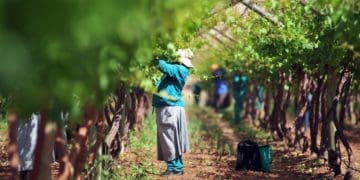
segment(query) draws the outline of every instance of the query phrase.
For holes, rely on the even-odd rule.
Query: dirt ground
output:
[[[219,155],[215,153],[211,154],[199,152],[192,152],[185,154],[184,159],[186,163],[185,166],[185,172],[184,176],[172,177],[168,179],[255,179],[289,179],[293,178],[298,179],[334,179],[333,175],[329,172],[325,166],[316,162],[316,159],[312,159],[307,155],[294,150],[285,151],[282,142],[270,142],[272,149],[273,162],[271,173],[256,172],[250,171],[235,171],[236,156],[232,155],[223,156],[219,161]],[[243,133],[236,133],[227,121],[217,120],[216,122],[221,130],[226,140],[236,148],[238,141],[248,139],[247,134]],[[165,170],[165,164],[157,164],[161,169]],[[160,176],[152,176],[156,179],[162,179]],[[340,176],[335,179],[342,179],[342,177]],[[153,160],[157,160],[155,156]]]
[[[141,152],[130,149],[124,154],[122,154],[121,165],[131,167],[141,163],[141,156],[148,156],[145,158],[150,158],[151,168],[159,170],[156,173],[146,172],[151,179],[251,179],[302,179],[306,180],[311,179],[342,179],[343,175],[335,178],[325,165],[320,161],[308,154],[303,154],[299,151],[294,149],[285,150],[283,142],[267,142],[271,145],[273,161],[271,173],[267,173],[248,171],[235,171],[236,158],[234,154],[221,154],[211,149],[192,149],[192,151],[184,155],[185,169],[185,174],[180,176],[165,178],[160,177],[159,174],[165,170],[165,164],[156,160],[156,146],[149,152]],[[215,123],[219,128],[227,144],[231,145],[236,149],[237,143],[242,140],[249,139],[249,135],[243,132],[236,132],[228,121],[219,119],[215,119],[210,115],[199,112],[194,115],[202,118],[198,118],[205,123]],[[6,140],[0,143],[0,180],[12,179],[9,172],[6,150]],[[348,136],[355,155],[360,159],[360,127],[348,127],[346,134]],[[356,179],[360,179],[360,173],[356,172]],[[6,132],[1,132],[0,136],[6,136]],[[264,140],[258,139],[254,139],[259,142],[264,143]],[[53,166],[54,174],[56,174],[56,166]],[[346,162],[346,155],[344,154],[344,159]],[[360,168],[357,162],[357,168]]]
[[[164,178],[156,174],[151,175],[152,179],[251,179],[301,179],[307,180],[310,179],[343,179],[343,175],[335,177],[329,170],[326,165],[321,161],[307,153],[304,154],[297,150],[293,149],[285,150],[285,147],[282,142],[269,142],[272,148],[272,154],[273,160],[271,173],[256,172],[250,171],[235,171],[235,167],[236,159],[235,155],[219,155],[218,153],[205,150],[200,151],[194,150],[184,155],[185,167],[185,175],[179,176]],[[247,133],[236,133],[229,122],[219,119],[215,121],[212,119],[212,123],[216,123],[220,129],[226,141],[236,147],[238,142],[249,138]],[[359,154],[360,146],[360,131],[353,133],[354,129],[346,132],[349,135],[351,144],[355,155]],[[153,165],[162,172],[165,171],[166,167],[164,163],[156,160],[156,148],[154,148],[150,154],[152,159]],[[206,123],[211,123],[209,116],[198,114],[195,116],[203,116],[202,120]],[[360,179],[360,175],[357,171],[355,179]],[[127,157],[127,163],[132,164],[130,159]],[[258,139],[257,142],[263,142],[263,140]],[[142,152],[136,152],[140,154]]]

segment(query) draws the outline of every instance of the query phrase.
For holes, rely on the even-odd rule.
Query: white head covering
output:
[[[194,67],[192,63],[191,64],[191,59],[192,59],[194,55],[192,51],[189,49],[180,49],[175,53],[180,56],[179,61],[185,65],[186,66],[190,68]]]

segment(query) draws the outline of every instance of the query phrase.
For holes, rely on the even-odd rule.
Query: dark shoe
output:
[[[184,174],[184,170],[180,171],[173,171],[174,175],[183,175]]]
[[[160,175],[163,176],[172,176],[183,175],[184,173],[184,171],[172,171],[166,170],[165,172]]]

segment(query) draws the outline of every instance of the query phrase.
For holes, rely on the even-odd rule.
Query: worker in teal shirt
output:
[[[243,103],[245,99],[246,93],[247,95],[247,90],[248,78],[245,76],[239,71],[234,75],[233,80],[233,96],[235,100],[234,115],[234,119],[236,124],[240,123],[241,119],[241,113],[243,109]]]
[[[163,75],[161,79],[157,84],[157,92],[158,93],[153,96],[153,106],[155,107],[170,106],[185,106],[184,102],[182,98],[181,92],[188,76],[189,74],[189,68],[181,64],[172,63],[174,64],[169,63],[164,60],[159,60],[159,68],[163,73]]]
[[[153,97],[153,103],[152,103],[156,110],[157,132],[157,140],[158,160],[167,162],[167,170],[161,176],[181,175],[184,174],[182,154],[189,151],[189,143],[187,129],[186,116],[184,108],[185,104],[182,98],[182,91],[185,84],[191,68],[193,67],[191,61],[193,54],[190,49],[181,49],[177,52],[180,57],[178,63],[169,63],[163,60],[159,60],[159,68],[163,74],[162,78],[157,86],[157,92]]]
[[[264,99],[263,98],[264,87],[260,85],[257,85],[256,88],[257,92],[256,105],[257,110],[261,110]]]
[[[199,105],[200,100],[200,96],[202,89],[201,82],[199,82],[201,81],[197,82],[192,86],[192,90],[194,97],[194,103],[197,105]]]

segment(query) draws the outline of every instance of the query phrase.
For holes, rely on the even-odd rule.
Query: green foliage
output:
[[[7,98],[4,98],[0,96],[0,132],[6,132],[8,126],[6,118],[6,113],[7,107],[8,101],[7,103]]]
[[[147,159],[147,161],[137,165],[132,166],[131,171],[129,172],[127,172],[128,174],[122,178],[125,179],[130,179],[128,180],[135,179],[141,179],[146,180],[151,179],[149,176],[149,174],[158,174],[160,173],[159,170],[155,169],[152,162],[151,163],[150,159]]]
[[[132,151],[137,152],[141,152],[141,156],[140,153],[136,159],[140,162],[135,165],[131,167],[126,167],[124,170],[123,168],[118,170],[118,174],[124,179],[150,179],[149,174],[160,174],[159,170],[154,166],[154,162],[150,159],[153,149],[156,145],[156,123],[155,114],[151,113],[149,117],[145,121],[144,129],[140,132],[136,132],[132,131],[129,137],[129,147]]]
[[[3,98],[0,94],[0,119],[4,118],[6,114],[8,103],[8,99],[4,97]]]
[[[262,84],[271,84],[278,76],[278,72],[283,72],[297,76],[299,68],[310,75],[317,77],[323,73],[326,64],[332,72],[339,73],[344,65],[351,61],[350,67],[359,79],[358,70],[360,65],[356,59],[359,59],[359,20],[359,3],[352,1],[330,0],[322,0],[320,1],[311,1],[306,5],[302,5],[297,1],[267,1],[259,5],[267,11],[276,16],[286,27],[280,28],[274,25],[253,11],[249,11],[246,18],[239,13],[230,10],[218,14],[216,19],[223,22],[229,27],[237,42],[227,43],[232,48],[225,47],[221,49],[211,48],[207,48],[208,56],[206,56],[206,62],[212,62],[208,65],[202,64],[202,69],[199,74],[208,79],[205,71],[209,72],[209,67],[211,63],[216,63],[225,67],[230,73],[241,69],[246,75]]]
[[[191,145],[190,146],[194,152],[199,151],[205,153],[204,151],[208,151],[207,153],[217,153],[219,160],[222,155],[228,154],[226,155],[234,155],[235,151],[232,146],[225,137],[222,132],[218,126],[217,122],[219,118],[217,114],[209,114],[210,109],[205,109],[201,110],[196,108],[189,108],[188,111],[189,114],[194,113],[198,116],[197,117],[191,118],[188,122],[188,126],[190,141]],[[202,115],[207,114],[204,116]]]
[[[7,121],[3,118],[0,118],[0,132],[6,132],[8,127]]]
[[[151,113],[149,117],[147,118],[146,118],[144,126],[145,127],[141,132],[137,132],[131,131],[129,137],[129,147],[135,149],[143,149],[148,150],[150,151],[152,147],[156,144],[156,124],[155,113]]]
[[[0,54],[2,54],[2,65],[0,69],[0,92],[11,99],[10,108],[24,115],[37,111],[48,111],[54,120],[59,111],[68,110],[74,118],[79,116],[86,103],[101,105],[121,80],[129,87],[140,86],[150,92],[154,92],[154,82],[159,76],[156,67],[157,58],[176,62],[175,49],[189,47],[195,49],[207,43],[198,36],[221,21],[230,28],[237,41],[220,50],[208,48],[204,57],[207,63],[201,63],[195,73],[204,80],[210,80],[209,66],[214,63],[224,66],[231,72],[241,69],[247,75],[263,83],[272,81],[280,70],[289,74],[295,73],[294,66],[301,67],[304,71],[316,76],[323,70],[325,64],[338,73],[343,64],[350,60],[353,71],[360,77],[358,60],[360,48],[359,3],[352,1],[330,0],[311,1],[305,7],[297,1],[267,1],[261,5],[268,11],[276,16],[286,27],[278,28],[251,10],[246,18],[227,8],[227,3],[216,0],[193,1],[187,0],[139,0],[135,1],[125,0],[118,1],[112,0],[106,1],[94,0],[91,4],[80,1],[13,1],[7,0],[0,3]],[[314,9],[323,15],[314,13]]]
[[[50,119],[54,119],[60,111],[69,111],[73,119],[77,119],[81,114],[85,104],[94,104],[101,106],[121,80],[127,87],[140,86],[151,92],[153,88],[151,77],[156,76],[155,70],[153,62],[157,57],[164,56],[171,60],[175,47],[184,47],[190,46],[189,42],[201,25],[202,19],[217,0],[200,1],[180,0],[111,0],[107,1],[95,0],[90,3],[82,1],[27,1],[23,0],[17,1],[5,0],[0,3],[0,52],[2,56],[2,66],[0,66],[0,85],[1,93],[11,98],[10,108],[23,116],[32,112],[45,111],[50,113]]]
[[[96,179],[104,179],[115,180],[120,178],[116,172],[119,168],[118,164],[117,166],[115,162],[116,161],[113,161],[109,155],[99,155],[97,158],[93,167],[95,168],[94,171],[95,171],[94,174],[96,174]]]
[[[261,128],[254,127],[250,124],[245,124],[243,120],[241,123],[237,124],[233,121],[234,105],[235,104],[232,104],[222,112],[223,119],[228,120],[236,132],[244,132],[242,133],[246,134],[247,138],[267,142],[271,141],[272,139],[271,133],[264,129],[259,129]]]

